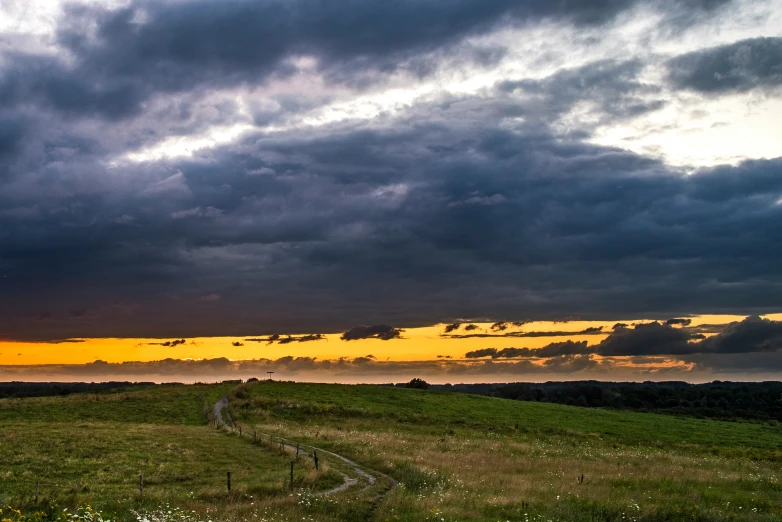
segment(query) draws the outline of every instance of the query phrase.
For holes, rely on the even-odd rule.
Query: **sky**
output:
[[[635,380],[778,379],[782,358],[782,249],[782,0],[595,0],[552,2],[492,0],[323,1],[319,0],[35,2],[0,0],[0,379],[91,380],[118,376],[154,380],[195,380],[272,371],[296,379],[389,382],[421,375],[440,382],[601,378]]]

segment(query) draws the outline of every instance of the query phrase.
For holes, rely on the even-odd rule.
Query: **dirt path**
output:
[[[390,482],[390,487],[385,491],[379,494],[371,506],[369,521],[383,499],[397,487],[398,482],[390,476],[375,470],[364,469],[359,465],[346,457],[327,450],[308,445],[292,444],[289,440],[277,437],[284,451],[290,448],[293,452],[304,447],[338,459],[348,465],[355,474],[368,482],[366,487],[374,486],[379,476]],[[229,403],[227,396],[214,404],[212,411],[218,426],[237,431],[228,409]],[[334,488],[318,494],[325,496],[332,495],[344,491],[359,483],[358,479],[350,477],[340,471],[343,477],[343,483]],[[268,434],[257,432],[255,434],[264,437],[272,437]],[[222,414],[225,410],[225,420]],[[249,438],[249,432],[245,434]]]
[[[235,429],[235,426],[231,417],[230,412],[228,409],[229,403],[227,396],[214,404],[213,409],[213,413],[214,417],[217,422],[218,426],[223,427],[227,427],[231,429]],[[222,413],[223,410],[226,410],[226,416],[230,424],[228,424],[224,421]]]

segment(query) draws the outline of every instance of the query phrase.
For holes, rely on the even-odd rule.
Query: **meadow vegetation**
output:
[[[331,449],[396,478],[401,484],[377,512],[380,520],[440,520],[677,521],[779,520],[782,513],[782,431],[775,425],[719,421],[505,400],[481,396],[385,387],[261,382],[236,388],[231,395],[232,415],[247,424]]]
[[[0,400],[0,505],[13,507],[24,513],[34,513],[53,503],[72,512],[88,505],[112,519],[134,519],[132,513],[154,512],[162,505],[174,506],[203,518],[259,519],[252,514],[297,512],[298,497],[294,493],[303,489],[319,491],[342,482],[342,478],[326,464],[316,473],[311,461],[301,460],[294,466],[294,488],[290,487],[290,456],[272,448],[261,447],[237,436],[207,426],[208,408],[235,385],[163,386],[66,396]],[[39,503],[34,505],[35,483],[39,484]],[[232,491],[227,491],[227,471],[231,471]],[[144,477],[143,497],[138,491],[141,473]]]
[[[14,506],[31,517],[7,516],[11,522],[63,520],[41,515],[54,503],[76,521],[100,512],[103,520],[204,522],[222,520],[261,521],[437,521],[614,522],[627,521],[766,522],[782,520],[782,429],[767,423],[730,422],[539,403],[417,389],[257,381],[246,384],[141,387],[49,397],[0,400],[0,506]],[[214,428],[211,405],[228,394],[230,414],[242,432]],[[303,449],[290,486],[289,467],[296,442]],[[315,471],[311,447],[321,448],[319,469]],[[34,504],[34,482],[40,482],[40,503]],[[144,496],[138,495],[139,474],[144,473]],[[329,454],[325,450],[350,458],[360,468]],[[226,471],[232,472],[232,492],[226,489]],[[350,487],[328,495],[322,493],[349,483]],[[292,445],[280,450],[279,438],[286,438]]]

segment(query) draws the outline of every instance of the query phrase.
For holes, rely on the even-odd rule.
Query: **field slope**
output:
[[[470,395],[384,387],[262,382],[236,388],[231,395],[232,414],[246,425],[338,451],[360,462],[398,478],[400,486],[377,514],[392,520],[559,520],[563,521],[676,520],[722,521],[727,520],[779,520],[782,512],[781,429],[769,424],[712,421],[662,415],[590,409],[542,403],[530,403]]]
[[[36,481],[40,484],[40,505],[51,501],[68,508],[89,504],[124,521],[136,520],[133,511],[180,508],[194,513],[192,521],[388,521],[663,522],[782,521],[782,430],[775,424],[715,421],[524,402],[464,394],[384,387],[270,382],[242,384],[140,387],[66,396],[0,400],[0,502],[32,511]],[[227,395],[230,414],[242,433],[212,425],[214,405]],[[315,471],[312,450],[320,448],[320,467]],[[145,493],[139,496],[138,480],[144,473]],[[230,470],[233,490],[227,491],[226,474]],[[290,485],[290,461],[294,462],[294,483]],[[295,459],[296,444],[301,445],[302,457]]]
[[[256,511],[256,507],[280,513],[296,512],[296,502],[290,498],[289,456],[207,426],[207,406],[230,391],[233,385],[194,386],[159,386],[55,397],[0,400],[0,504],[20,507],[28,511],[34,509],[35,483],[39,484],[39,506],[52,502],[69,509],[88,504],[104,512],[117,514],[118,518],[131,519],[130,510],[156,509],[163,505],[178,506],[207,516],[218,515],[225,518],[239,518]],[[327,468],[316,474],[310,462],[301,461],[295,467],[295,489],[306,488],[316,490],[331,487],[342,479]],[[143,497],[138,491],[141,473],[145,476]],[[227,474],[231,471],[232,491],[227,491]]]

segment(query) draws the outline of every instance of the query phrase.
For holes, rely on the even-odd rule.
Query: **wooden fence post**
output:
[[[242,435],[242,428],[240,424],[239,429],[239,434],[241,438]]]
[[[231,489],[231,473],[229,470],[227,473],[227,489],[230,493]]]
[[[299,457],[299,443],[297,443],[296,448],[296,458],[298,461]]]
[[[319,464],[318,463],[318,458],[317,453],[314,449],[313,451],[313,455],[314,463],[316,471],[318,471]]]
[[[294,471],[294,463],[292,460],[290,463],[290,487],[293,487]]]

